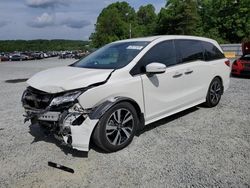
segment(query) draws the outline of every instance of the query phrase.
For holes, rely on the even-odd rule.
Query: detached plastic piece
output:
[[[59,164],[52,162],[49,161],[48,164],[48,166],[52,167],[66,171],[70,173],[74,173],[74,170],[73,169]]]

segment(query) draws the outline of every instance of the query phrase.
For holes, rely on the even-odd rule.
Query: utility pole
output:
[[[132,36],[132,28],[130,27],[132,27],[130,22],[129,25],[129,38],[133,37]],[[124,14],[126,15],[126,20],[128,23],[129,19],[129,13]]]

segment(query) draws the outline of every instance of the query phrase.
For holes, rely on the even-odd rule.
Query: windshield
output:
[[[86,68],[103,69],[117,69],[121,68],[125,66],[133,60],[139,53],[149,42],[142,41],[139,41],[135,42],[125,42],[113,43],[106,45],[84,58],[69,66]]]

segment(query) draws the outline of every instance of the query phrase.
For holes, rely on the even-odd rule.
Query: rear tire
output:
[[[126,102],[122,102],[115,105],[108,110],[101,118],[94,131],[93,136],[93,140],[96,145],[102,149],[108,152],[114,152],[124,148],[125,147],[130,144],[131,140],[132,141],[135,134],[138,123],[138,117],[135,109],[130,103]]]
[[[206,106],[212,108],[210,107],[215,107],[219,102],[221,98],[221,96],[223,92],[223,86],[221,80],[217,77],[215,77],[210,84],[207,94],[206,98],[206,102],[204,103]]]

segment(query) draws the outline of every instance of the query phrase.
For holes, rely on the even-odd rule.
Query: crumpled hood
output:
[[[88,86],[96,83],[105,81],[113,70],[109,69],[91,69],[74,67],[68,66],[64,66],[66,67],[59,67],[50,69],[40,72],[36,74],[27,81],[27,82],[30,86],[39,90],[44,91],[50,93],[56,93],[68,90],[71,90],[86,87]]]

